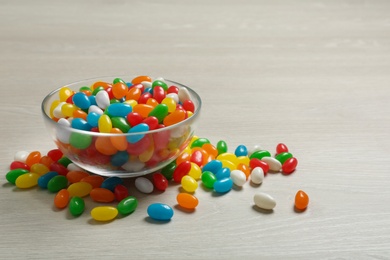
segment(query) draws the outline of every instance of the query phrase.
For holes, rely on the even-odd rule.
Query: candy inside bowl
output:
[[[74,163],[87,171],[104,176],[133,177],[143,175],[157,171],[173,161],[185,148],[193,137],[196,124],[201,108],[201,99],[195,91],[179,83],[161,78],[153,79],[147,76],[130,77],[125,75],[116,77],[106,77],[84,80],[69,84],[50,93],[45,97],[42,103],[42,110],[45,124],[58,148]]]

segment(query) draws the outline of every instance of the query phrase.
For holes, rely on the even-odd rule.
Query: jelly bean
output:
[[[177,105],[179,102],[179,97],[177,93],[170,93],[165,96],[168,98],[172,98],[175,102]]]
[[[16,179],[15,184],[18,188],[27,189],[27,188],[31,188],[38,185],[38,180],[40,176],[39,174],[35,173],[27,173],[20,176]]]
[[[68,185],[70,186],[66,189],[68,190],[71,197],[77,196],[78,197],[84,197],[89,195],[92,189],[92,185],[86,182],[79,182]]]
[[[204,149],[209,155],[213,159],[215,159],[218,155],[218,151],[216,147],[210,143],[207,143],[202,145],[202,149]]]
[[[68,172],[68,169],[62,165],[57,162],[55,162],[51,164],[49,168],[51,170],[49,171],[54,171],[58,173],[60,175],[66,176]]]
[[[162,123],[164,119],[168,114],[168,106],[164,104],[160,104],[153,108],[153,110],[147,115],[149,116],[153,116],[157,118],[160,124],[161,123]]]
[[[88,110],[88,114],[92,113],[96,113],[97,115],[101,115],[103,114],[103,110],[99,107],[96,105],[91,105]]]
[[[165,191],[167,189],[168,185],[168,181],[166,177],[163,174],[159,173],[154,173],[152,177],[153,183],[155,188],[160,191]]]
[[[80,118],[86,121],[87,115],[87,113],[81,110],[75,110],[73,113],[73,117],[76,118]]]
[[[115,196],[113,192],[112,191],[105,188],[95,188],[91,190],[89,195],[94,201],[103,203],[107,203],[111,202],[115,200]]]
[[[207,164],[203,166],[202,170],[205,171],[209,171],[215,174],[221,169],[222,169],[222,162],[218,160],[213,160],[207,163]]]
[[[254,202],[256,206],[262,209],[268,210],[272,210],[276,206],[276,202],[273,197],[266,193],[259,192],[254,195]]]
[[[168,87],[167,93],[176,93],[177,94],[179,90],[179,88],[175,86],[172,86]]]
[[[181,180],[181,185],[184,190],[191,193],[196,191],[197,187],[198,189],[198,184],[196,180],[192,177],[188,175],[184,176],[183,177]]]
[[[89,92],[84,92],[88,97],[89,100],[92,107],[92,105],[96,106],[97,105],[96,100],[96,96],[90,94],[89,96],[86,94]],[[89,112],[89,107],[88,110]]]
[[[115,103],[117,104],[112,104],[107,107],[107,111],[110,116],[113,117],[126,117],[128,114],[132,112],[132,106],[128,104],[124,103]]]
[[[58,175],[58,173],[53,171],[50,171],[45,174],[41,175],[38,180],[38,186],[41,188],[46,189],[50,180],[54,177]]]
[[[186,100],[192,99],[191,98],[191,97],[187,88],[183,87],[181,89],[180,87],[178,93],[179,99],[182,103],[183,102]]]
[[[81,215],[84,211],[85,207],[85,203],[83,199],[79,197],[72,197],[69,202],[69,210],[70,214],[76,217]]]
[[[69,201],[70,198],[69,193],[67,189],[61,189],[56,195],[54,199],[54,204],[57,208],[62,209],[64,208],[68,205]]]
[[[101,154],[106,155],[113,155],[118,152],[118,151],[114,145],[112,143],[110,139],[110,137],[102,136],[100,136],[96,138],[95,145],[96,150],[100,152]]]
[[[122,135],[116,135],[118,136],[113,135],[115,136],[110,136],[109,138],[113,147],[117,150],[120,151],[125,151],[127,148],[128,147],[126,137]],[[112,128],[111,131],[111,133],[120,134],[124,133],[119,129],[117,128]]]
[[[120,99],[126,95],[128,91],[128,89],[127,85],[122,82],[116,82],[112,87],[112,91],[113,95],[115,98]]]
[[[68,178],[69,183],[75,183],[79,182],[84,178],[90,175],[86,172],[82,171],[69,171],[66,176],[67,180]]]
[[[65,103],[66,105],[66,102],[61,102],[54,108],[53,112],[53,116],[56,118],[62,118],[66,116],[62,113],[62,107]]]
[[[101,176],[95,175],[92,175],[85,177],[79,181],[84,182],[90,183],[93,188],[97,188],[101,186],[104,180],[105,179]]]
[[[64,102],[65,101],[71,96],[73,95],[73,91],[70,88],[66,87],[62,87],[59,92],[59,95],[60,101]]]
[[[152,88],[153,93],[152,94],[153,98],[159,103],[163,102],[162,101],[166,96],[165,89],[160,86],[154,86],[156,87]]]
[[[89,147],[91,145],[92,141],[92,137],[91,135],[75,132],[74,132],[70,134],[70,136],[69,143],[74,147],[80,149],[85,149]]]
[[[191,168],[189,172],[188,171],[188,175],[195,179],[195,180],[199,180],[201,178],[202,170],[197,164],[191,162]]]
[[[113,220],[118,215],[118,211],[117,208],[110,206],[100,206],[93,208],[90,213],[92,218],[97,221],[101,221],[104,222]]]
[[[125,133],[129,131],[131,127],[130,126],[127,122],[125,118],[123,117],[111,117],[112,127],[120,129],[123,133]],[[110,131],[112,130],[111,128]]]
[[[223,161],[227,161],[231,162],[234,166],[234,169],[238,164],[239,162],[236,155],[235,154],[226,152],[226,153],[219,154],[216,159],[221,161],[223,164]]]
[[[261,167],[257,167],[253,169],[252,169],[250,177],[251,177],[251,179],[252,183],[257,184],[261,184],[263,182],[264,178],[264,172],[262,168]]]
[[[288,148],[285,144],[281,143],[279,143],[278,145],[277,143],[276,150],[276,154],[279,154],[285,152],[289,152]]]
[[[234,153],[237,157],[240,156],[246,156],[248,155],[248,151],[246,147],[247,146],[241,145],[240,145],[235,149],[235,153]]]
[[[62,189],[66,188],[68,185],[68,181],[66,177],[61,175],[57,175],[50,179],[48,183],[47,184],[47,189],[51,192],[57,192],[61,190]]]
[[[293,155],[291,153],[287,152],[283,152],[278,154],[275,156],[275,160],[276,159],[283,165],[286,160],[293,157]]]
[[[168,112],[171,113],[175,111],[176,109],[176,103],[174,99],[169,97],[165,97],[161,102],[161,104],[165,104],[168,108]]]
[[[58,106],[61,102],[58,100],[54,100],[51,105],[49,111],[49,113],[51,118],[56,118],[54,114],[54,112]]]
[[[15,169],[10,171],[6,174],[6,178],[9,183],[15,184],[17,178],[22,175],[28,173],[29,171],[25,169]]]
[[[127,188],[123,185],[119,184],[115,186],[114,192],[115,200],[119,202],[123,200],[125,198],[129,196],[129,192]]]
[[[79,130],[90,131],[92,127],[93,126],[89,125],[87,121],[81,118],[74,118],[71,123],[71,127]]]
[[[144,123],[141,123],[131,128],[128,132],[128,133],[132,133],[145,132],[149,131],[149,127],[148,125]],[[128,142],[131,143],[136,143],[142,139],[145,135],[146,134],[131,134],[133,135],[129,135],[126,137]]]
[[[71,126],[69,121],[65,119],[60,119],[57,123],[61,126],[67,126],[63,128],[61,127],[60,127],[57,129],[56,136],[59,141],[65,144],[69,144],[70,142],[71,131],[65,128]]]
[[[165,204],[159,203],[152,203],[154,204],[150,204],[147,209],[147,213],[151,219],[161,221],[169,221],[173,217],[174,213],[173,209],[169,206]]]
[[[123,169],[129,172],[136,172],[140,171],[145,167],[145,163],[138,161],[130,161],[121,166]]]
[[[207,171],[204,171],[202,174],[201,179],[202,182],[205,187],[211,189],[214,187],[214,184],[217,180],[216,176],[211,172]]]
[[[181,183],[181,179],[186,175],[188,174],[191,168],[191,164],[189,161],[185,161],[181,163],[175,168],[175,169],[173,173],[173,180],[177,183]]]
[[[145,118],[142,122],[148,125],[149,126],[149,130],[153,130],[157,128],[158,124],[159,123],[157,118],[153,116],[148,116],[150,117]]]
[[[64,166],[65,167],[66,167],[71,163],[73,162],[68,158],[64,156],[65,157],[60,158],[58,161],[58,163]]]
[[[283,173],[287,174],[291,174],[296,169],[298,162],[298,160],[294,157],[287,159],[282,166],[282,169]]]
[[[195,106],[193,102],[191,101],[193,100],[188,99],[186,100],[184,100],[183,104],[183,108],[188,111],[191,111],[193,114],[195,110]]]
[[[152,98],[152,93],[151,93],[147,91],[143,92],[145,93],[142,93],[138,99],[138,104],[146,104],[148,99]],[[148,111],[150,112],[153,108],[153,106],[148,105],[146,106],[138,106],[138,108],[145,108],[149,107],[152,108]]]
[[[199,150],[195,150],[192,154],[190,160],[191,162],[195,163],[199,166],[202,166],[203,164],[203,155]]]
[[[303,210],[306,209],[309,203],[309,197],[304,191],[300,190],[296,193],[295,198],[295,208],[299,210]]]
[[[154,187],[151,181],[148,179],[144,177],[139,177],[135,179],[135,186],[140,192],[148,194],[153,192]]]
[[[110,132],[112,128],[112,123],[111,119],[108,115],[102,114],[104,115],[101,115],[98,121],[98,127],[100,132],[103,133],[110,133]]]
[[[106,109],[110,104],[110,98],[107,92],[103,90],[101,91],[100,91],[94,96],[96,96],[96,100],[97,106],[101,108],[102,109]]]
[[[97,86],[99,87],[94,88],[92,94],[93,95],[96,97],[96,95],[100,92],[104,92],[105,88],[101,86]]]
[[[19,162],[26,163],[27,157],[28,157],[30,153],[26,151],[20,151],[16,152],[14,156],[14,160]]]
[[[102,182],[101,187],[104,188],[108,189],[113,192],[114,192],[115,186],[119,184],[123,184],[123,180],[121,178],[117,177],[113,176],[115,177],[110,177],[106,179]]]
[[[245,176],[246,174],[246,178],[247,180],[250,175],[251,171],[251,170],[249,166],[245,164],[241,163],[240,162],[237,166],[237,170],[239,170],[243,172],[244,172]]]
[[[261,160],[265,162],[269,165],[269,169],[272,171],[273,171],[277,172],[281,170],[282,166],[280,162],[276,159],[272,157],[263,157]]]
[[[226,142],[222,140],[220,140],[219,142],[218,140],[217,146],[218,154],[222,154],[227,152],[228,150],[228,148]]]
[[[42,156],[40,160],[40,163],[45,165],[46,166],[50,168],[50,165],[54,162],[49,156],[45,155],[46,156]]]
[[[215,192],[220,193],[226,193],[230,191],[232,189],[233,185],[233,180],[230,178],[225,178],[223,179],[222,179],[215,181],[213,187],[215,191]]]
[[[138,201],[135,197],[131,196],[129,196],[125,198],[118,203],[117,208],[120,214],[125,215],[131,214],[131,213],[135,211],[138,205]]]
[[[82,168],[81,168],[75,164],[73,163],[69,163],[67,167],[68,171],[83,171]]]
[[[152,79],[148,76],[138,76],[134,78],[133,78],[131,82],[133,85],[138,84],[139,84],[145,81],[148,82],[152,82]]]
[[[153,106],[145,104],[139,103],[133,107],[133,112],[137,113],[143,117],[141,118],[145,118],[148,117],[152,110],[155,109]]]
[[[246,177],[245,173],[240,170],[232,170],[230,176],[234,184],[239,187],[243,186],[245,183],[247,178]]]
[[[126,116],[128,123],[129,121],[130,126],[135,127],[133,126],[140,124],[138,123],[142,123],[143,119],[143,118],[139,113],[135,112],[132,112],[128,114],[127,117]]]
[[[261,167],[263,170],[264,174],[267,174],[269,170],[269,166],[266,162],[256,158],[254,158],[250,160],[250,167],[253,169],[257,167]]]
[[[129,154],[128,153],[123,151],[120,151],[115,154],[111,156],[111,164],[114,166],[121,166],[127,162],[129,158]]]
[[[48,172],[49,172],[49,168],[45,165],[40,163],[37,163],[33,164],[30,168],[30,172],[36,173],[41,176],[42,175]]]
[[[59,149],[54,149],[50,150],[47,154],[47,156],[49,156],[53,161],[57,161],[62,158],[63,154],[61,150]]]
[[[78,109],[75,105],[71,104],[68,104],[66,103],[61,106],[61,112],[63,116],[64,114],[64,117],[72,117],[74,113],[74,111]]]
[[[26,161],[26,163],[30,168],[33,164],[38,163],[39,163],[41,157],[41,153],[38,151],[34,151],[32,152],[27,156]]]
[[[89,112],[87,116],[87,123],[92,127],[98,127],[98,125],[99,119],[101,115],[95,112]]]
[[[152,82],[152,86],[153,90],[156,86],[159,86],[165,91],[169,90],[168,89],[168,87],[166,83],[162,80],[157,80],[157,79]]]
[[[91,103],[88,97],[85,93],[82,92],[78,92],[74,94],[72,100],[74,104],[78,107],[82,109],[88,109],[91,104]]]
[[[13,161],[10,165],[10,170],[21,169],[29,170],[31,168],[28,165],[22,162],[17,161]]]
[[[230,169],[226,167],[221,167],[223,168],[219,169],[215,175],[216,179],[219,180],[227,178],[229,178],[231,174],[231,170]]]
[[[209,144],[210,143],[209,139],[205,138],[199,138],[197,139],[192,142],[190,147],[192,148],[197,147],[201,147],[205,144]]]
[[[271,155],[269,151],[264,150],[261,150],[253,152],[250,156],[250,159],[255,158],[260,159],[260,160],[264,157],[271,157]]]
[[[224,159],[222,161],[221,159],[222,165],[223,167],[228,168],[231,170],[231,171],[236,169],[236,165],[232,162],[228,160]]]
[[[250,162],[250,160],[248,156],[238,156],[237,159],[237,165],[240,164],[244,164],[248,166],[249,166]]]
[[[161,169],[161,174],[165,176],[164,177],[168,180],[171,180],[173,177],[174,172],[177,166],[175,161],[172,161],[172,162],[165,166]]]
[[[186,193],[179,193],[176,198],[177,201],[180,206],[186,209],[192,210],[196,208],[197,207],[199,202],[197,198],[193,195]]]

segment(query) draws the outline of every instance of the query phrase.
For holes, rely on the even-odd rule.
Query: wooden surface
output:
[[[189,1],[69,1],[0,1],[1,150],[0,225],[0,259],[236,259],[243,257],[250,259],[274,258],[279,259],[390,259],[390,161],[389,157],[390,137],[390,89],[390,1],[384,1]],[[67,212],[53,209],[53,194],[37,189],[21,191],[6,183],[4,176],[15,153],[20,150],[46,152],[55,147],[43,125],[39,104],[48,92],[67,83],[86,78],[124,74],[161,76],[187,85],[198,91],[204,101],[196,135],[208,138],[214,143],[221,139],[227,142],[232,152],[239,143],[250,147],[257,144],[273,152],[277,143],[284,142],[299,161],[298,171],[289,176],[278,174],[268,175],[260,188],[246,183],[242,189],[236,189],[223,196],[216,196],[200,187],[195,194],[201,202],[194,213],[186,213],[175,207],[178,186],[172,186],[163,194],[142,195],[133,188],[133,180],[127,180],[131,193],[139,198],[139,208],[131,215],[103,225],[90,220],[89,212],[93,205],[89,200],[85,214],[73,219]],[[174,206],[175,214],[170,223],[160,224],[152,223],[147,219],[146,208],[151,202],[162,202]],[[273,212],[267,213],[253,208],[253,195],[260,191],[268,193],[276,199],[277,205]],[[303,213],[294,212],[293,199],[298,189],[304,189],[310,196],[310,207]]]

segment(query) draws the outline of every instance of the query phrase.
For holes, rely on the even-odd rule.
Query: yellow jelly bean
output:
[[[198,187],[198,182],[192,177],[188,175],[185,175],[181,180],[181,184],[183,189],[188,192],[195,192]]]
[[[146,162],[150,160],[152,158],[154,151],[153,145],[151,146],[145,151],[139,155],[139,160],[142,162]]]
[[[174,99],[169,97],[164,98],[161,102],[161,104],[163,104],[167,105],[168,109],[168,112],[171,113],[175,111],[176,109],[176,105],[177,105]]]
[[[228,160],[224,159],[225,160],[219,160],[222,162],[222,166],[230,169],[231,171],[237,169],[237,166],[235,164]]]
[[[235,154],[226,152],[226,153],[219,154],[216,159],[221,161],[225,160],[229,161],[235,165],[236,168],[239,163],[239,160],[238,160],[236,155]]]
[[[70,197],[84,197],[89,195],[92,189],[92,185],[90,183],[84,182],[78,182],[70,185],[67,189]]]
[[[66,103],[61,106],[61,113],[66,117],[72,117],[74,112],[77,108],[75,105]]]
[[[92,209],[91,214],[91,216],[94,220],[99,221],[110,221],[114,219],[118,214],[118,210],[114,207],[110,206],[99,206]]]
[[[50,110],[50,117],[52,118],[56,117],[54,115],[54,111],[56,108],[60,103],[60,102],[59,100],[55,100],[51,103]]]
[[[195,163],[191,162],[191,168],[188,174],[190,176],[196,180],[199,180],[201,177],[202,171],[200,167]]]
[[[112,123],[110,117],[108,115],[102,114],[104,115],[101,115],[98,121],[98,127],[100,132],[103,133],[110,133],[110,132],[112,128]]]
[[[237,167],[238,165],[239,164],[243,164],[249,166],[250,160],[251,159],[247,156],[238,156],[238,158],[237,156],[238,162]]]
[[[38,185],[38,180],[40,176],[39,174],[35,173],[27,173],[22,175],[17,178],[15,183],[18,188],[24,189],[31,188]]]
[[[42,175],[43,175],[50,171],[48,167],[45,165],[40,163],[36,163],[32,165],[30,169],[30,172],[35,173],[36,173],[41,176]]]
[[[61,102],[65,102],[69,97],[73,95],[73,91],[70,88],[66,87],[62,87],[59,92],[59,97]]]
[[[135,106],[139,103],[135,100],[131,99],[132,100],[127,100],[122,103],[124,103],[128,104],[132,106],[134,109],[134,105]]]

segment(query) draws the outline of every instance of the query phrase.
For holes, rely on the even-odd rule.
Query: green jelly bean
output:
[[[112,117],[111,119],[112,125],[113,127],[118,128],[124,133],[127,133],[130,129],[131,128],[127,121],[124,117]]]
[[[85,207],[85,203],[83,199],[79,197],[75,196],[76,197],[72,197],[69,202],[69,212],[74,216],[80,216],[84,211]]]
[[[91,89],[87,86],[84,86],[80,87],[79,91],[81,92],[82,91],[91,91]]]
[[[120,82],[126,84],[125,81],[120,78],[116,78],[113,80],[113,84],[115,84]]]
[[[260,160],[264,157],[271,157],[271,153],[269,151],[263,150],[258,150],[260,151],[255,151],[255,152],[251,154],[250,159],[255,158],[260,159]]]
[[[30,171],[23,169],[15,169],[10,171],[6,174],[6,178],[9,183],[15,184],[17,178],[22,175],[27,173]]]
[[[148,116],[153,116],[157,118],[160,124],[161,123],[162,123],[164,119],[168,114],[168,106],[164,104],[158,104],[149,114]]]
[[[198,139],[194,141],[191,145],[191,148],[198,147],[202,147],[204,144],[209,143],[211,142],[206,138],[198,138]]]
[[[284,152],[279,154],[278,153],[275,157],[275,159],[276,159],[283,165],[286,160],[288,160],[288,159],[293,157],[294,156],[290,153],[288,152]]]
[[[74,132],[70,134],[70,144],[74,147],[80,149],[85,149],[89,147],[92,141],[92,137],[91,135]]]
[[[161,174],[164,175],[167,180],[171,180],[173,177],[173,173],[177,166],[175,161],[173,161],[161,169]]]
[[[203,184],[206,188],[213,189],[214,185],[214,184],[217,180],[216,176],[211,172],[209,171],[204,171],[202,174],[201,179]]]
[[[65,157],[60,158],[58,161],[58,163],[64,166],[65,167],[66,167],[71,163],[73,162],[68,158],[64,156]]]
[[[117,99],[113,98],[114,99],[110,99],[110,104],[118,103],[122,103]]]
[[[228,150],[227,143],[225,141],[221,140],[217,143],[217,147],[218,155],[224,153],[226,153]]]
[[[50,179],[50,180],[47,185],[47,189],[51,192],[57,192],[61,190],[62,189],[66,188],[68,185],[68,181],[66,177],[62,175],[57,175]]]
[[[118,212],[123,215],[127,215],[133,212],[134,212],[138,205],[138,202],[136,198],[132,196],[130,196],[125,198],[118,203],[117,208]]]
[[[96,87],[92,93],[92,95],[95,95],[96,97],[96,95],[99,91],[104,90],[104,87],[102,86],[98,86],[97,89]]]
[[[166,92],[168,89],[168,85],[164,82],[160,80],[155,80],[154,82],[153,80],[152,87],[153,90],[155,86],[159,86],[162,87]]]

